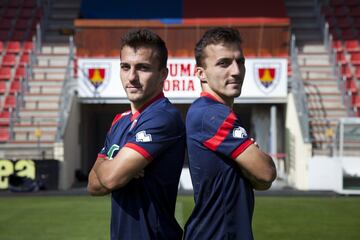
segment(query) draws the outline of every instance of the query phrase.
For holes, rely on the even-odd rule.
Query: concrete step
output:
[[[36,136],[34,132],[14,132],[14,136],[13,140],[18,141],[55,141],[56,133],[57,132],[42,132],[42,134],[40,137]]]
[[[305,90],[306,94],[310,95],[314,95],[333,94],[340,94],[340,90],[338,89],[337,85],[326,85],[319,87],[312,86],[306,85],[305,86]]]
[[[59,101],[25,101],[24,106],[25,109],[31,109],[35,110],[40,109],[40,110],[45,109],[59,109],[59,105],[60,105]]]
[[[18,124],[25,125],[33,125],[42,124],[40,125],[47,124],[58,124],[58,116],[55,117],[53,116],[49,117],[25,117],[19,120]]]
[[[68,43],[69,41],[69,36],[65,35],[62,35],[58,33],[54,34],[54,35],[49,32],[46,32],[45,38],[44,41],[48,43],[55,43],[53,44],[58,43],[56,44],[63,43]]]
[[[343,105],[342,101],[314,101],[309,100],[308,103],[308,108],[322,108],[329,109],[333,108],[337,109],[340,108],[345,110],[345,106]]]
[[[314,71],[310,69],[310,70],[305,71],[301,71],[301,69],[300,68],[301,75],[303,79],[319,79],[332,78],[336,75],[334,73],[331,69],[327,69],[327,71]]]
[[[54,145],[54,141],[20,141],[12,140],[8,142],[7,142],[3,149],[4,153],[4,158],[9,159],[54,159],[54,155],[53,151]]]
[[[27,109],[21,109],[19,113],[19,117],[22,118],[35,118],[37,117],[42,118],[40,117],[54,118],[58,117],[59,114],[57,109],[43,109],[39,110]]]
[[[329,57],[327,54],[299,54],[297,60],[300,67],[302,66],[313,65],[327,66],[332,67]]]
[[[62,87],[60,86],[30,86],[28,92],[34,94],[60,94],[62,90]]]
[[[308,8],[314,7],[314,1],[312,0],[308,0],[302,1],[294,0],[292,1],[286,0],[285,3],[286,8],[290,8],[295,7],[293,8],[302,7],[310,7]]]
[[[34,72],[33,74],[33,78],[36,79],[42,80],[47,79],[53,80],[54,79],[65,79],[65,71],[51,72],[41,71],[43,72],[38,71],[40,72]]]
[[[312,118],[338,118],[347,117],[347,113],[344,109],[344,111],[338,110],[340,111],[325,111],[327,112],[319,111],[309,111],[309,116]]]
[[[49,22],[54,21],[52,20],[65,19],[69,20],[72,19],[77,19],[79,14],[78,13],[77,9],[53,9],[49,17]]]
[[[336,77],[332,77],[334,78],[330,78],[322,79],[321,78],[315,79],[303,79],[305,86],[306,84],[311,85],[316,85],[318,86],[330,84],[336,84],[337,86],[338,82],[338,81]]]
[[[302,47],[302,49],[301,53],[317,53],[315,54],[322,53],[327,53],[327,51],[324,45],[322,44],[318,44],[314,45],[311,44],[307,45],[306,45]]]
[[[56,81],[50,80],[31,80],[28,82],[28,86],[31,87],[38,87],[43,86],[41,87],[53,86],[60,87],[60,89],[63,85],[63,79],[61,79]]]
[[[37,126],[29,125],[22,125],[18,124],[14,126],[14,131],[17,132],[32,132],[32,133],[39,129],[43,132],[50,132],[52,133],[57,131],[57,125],[41,125]]]
[[[316,15],[314,10],[312,7],[308,7],[306,6],[304,7],[300,7],[288,8],[287,11],[287,15],[291,18],[303,18],[307,17],[308,18],[312,18],[316,19]]]
[[[58,21],[60,20],[49,22],[49,24],[46,31],[58,31],[65,28],[71,28],[71,29],[75,28],[73,24],[73,19],[69,20],[63,19],[65,20]]]
[[[59,101],[60,99],[60,98],[59,94],[41,94],[43,95],[35,94],[26,94],[24,97],[24,101],[55,101]]]
[[[41,52],[43,54],[69,54],[70,52],[70,50],[68,44],[65,45],[63,44],[59,45],[46,45],[42,47]]]

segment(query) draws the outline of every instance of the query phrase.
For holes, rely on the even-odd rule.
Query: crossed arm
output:
[[[109,160],[106,158],[98,157],[95,162],[90,172],[89,176],[87,189],[90,194],[96,196],[100,196],[108,194],[112,191],[119,188],[124,187],[130,180],[139,175],[142,171],[150,162],[142,155],[136,151],[132,149],[127,147],[123,147],[118,153],[113,160]]]
[[[270,188],[272,183],[276,177],[276,169],[273,161],[271,157],[260,150],[256,144],[253,144],[246,148],[243,152],[237,156],[235,160],[240,168],[245,177],[249,180],[255,190],[266,190]]]

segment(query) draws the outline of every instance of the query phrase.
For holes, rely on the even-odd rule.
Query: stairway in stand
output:
[[[299,0],[285,0],[288,15],[291,20],[292,33],[296,36],[296,44],[299,50],[298,57],[298,61],[299,69],[301,73],[307,98],[309,113],[309,125],[314,155],[332,155],[333,136],[335,137],[337,123],[340,118],[348,116],[343,100],[342,94],[338,87],[337,78],[335,71],[335,66],[330,60],[329,54],[323,43],[323,39],[321,33],[321,28],[316,11],[315,1],[311,0],[297,1]]]
[[[28,89],[24,91],[24,99],[23,104],[19,110],[18,119],[14,124],[13,138],[6,145],[5,157],[12,158],[16,158],[49,159],[53,159],[54,151],[54,144],[58,126],[59,114],[59,107],[61,91],[65,75],[69,52],[69,47],[65,45],[60,45],[53,44],[49,45],[44,45],[41,50],[41,53],[37,55],[37,62],[33,67],[33,73],[28,82]]]

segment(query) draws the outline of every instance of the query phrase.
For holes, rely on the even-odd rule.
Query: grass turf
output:
[[[57,239],[78,240],[92,240],[109,239],[109,229],[110,201],[109,197],[69,196],[61,197],[45,196],[47,197],[0,197],[0,239],[9,240],[23,240],[27,239],[48,240]],[[257,197],[253,222],[255,239],[289,239],[293,240],[302,239],[322,239],[326,240],[339,239],[360,239],[360,197]],[[183,226],[191,212],[193,207],[192,197],[186,196],[179,196],[177,203],[176,214],[179,223]]]

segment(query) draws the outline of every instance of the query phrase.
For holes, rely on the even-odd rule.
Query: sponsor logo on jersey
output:
[[[281,64],[279,63],[256,63],[258,64],[254,64],[254,68],[255,72],[254,74],[256,83],[260,90],[266,94],[267,94],[273,91],[276,86],[279,82],[280,78],[280,72]]]
[[[107,156],[109,160],[112,160],[114,156],[116,156],[117,153],[120,148],[119,145],[115,144],[113,144],[110,148],[107,153]]]
[[[243,138],[247,137],[247,134],[245,129],[239,126],[239,127],[233,129],[233,137],[236,138]]]
[[[145,130],[141,131],[136,134],[136,142],[151,142],[152,140],[152,138],[151,134],[147,134]]]

